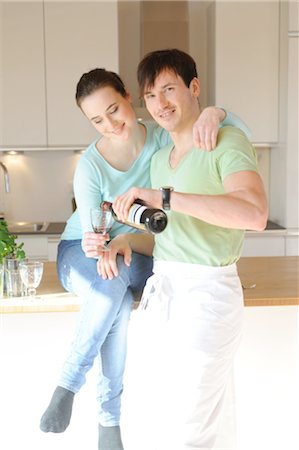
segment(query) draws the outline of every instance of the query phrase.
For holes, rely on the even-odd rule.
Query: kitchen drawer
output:
[[[56,261],[57,253],[57,249],[60,239],[60,235],[21,235],[17,240],[18,243],[24,242],[24,249],[26,253],[26,257],[30,259],[35,259],[43,261]]]
[[[248,257],[257,256],[285,256],[285,235],[277,235],[270,233],[265,232],[260,234],[249,233],[245,236],[244,245],[243,249],[242,256]]]
[[[24,242],[24,251],[26,252],[26,256],[30,259],[36,259],[44,261],[48,260],[48,237],[44,235],[45,236],[37,235],[29,235],[25,236],[23,235],[17,239],[18,243]]]

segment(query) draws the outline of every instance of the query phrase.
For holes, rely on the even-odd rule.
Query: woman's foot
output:
[[[98,450],[124,450],[121,438],[120,428],[121,427],[117,426],[106,427],[99,424],[99,433]]]
[[[40,428],[43,432],[47,432],[60,433],[65,431],[68,426],[70,422],[74,397],[74,393],[62,387],[58,386],[55,390],[49,405],[42,417],[40,423]]]

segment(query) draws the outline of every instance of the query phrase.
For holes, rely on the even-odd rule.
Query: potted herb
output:
[[[0,296],[3,291],[3,272],[4,274],[4,288],[9,296],[22,296],[23,288],[19,271],[19,262],[25,258],[25,252],[23,248],[24,243],[16,243],[17,236],[10,233],[6,221],[0,220],[0,258],[1,272],[2,274],[0,280]]]
[[[24,242],[19,244],[16,242],[17,236],[10,233],[8,229],[7,222],[1,219],[0,224],[0,263],[4,264],[3,263],[4,258],[7,258],[20,260],[25,258],[25,253],[23,249]]]

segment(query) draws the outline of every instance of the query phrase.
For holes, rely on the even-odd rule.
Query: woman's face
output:
[[[131,104],[131,99],[129,94],[125,97],[124,97],[112,87],[108,86],[103,88],[100,88],[85,98],[81,103],[81,109],[100,134],[111,139],[124,140],[128,139],[134,126],[137,124],[136,116]]]

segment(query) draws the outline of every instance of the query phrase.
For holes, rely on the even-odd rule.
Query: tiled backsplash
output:
[[[5,164],[8,170],[10,179],[10,193],[5,193],[4,187],[4,183],[0,178],[0,209],[4,211],[6,219],[12,221],[53,221],[57,222],[64,221],[71,215],[72,209],[72,184],[73,176],[76,164],[80,155],[75,154],[71,151],[40,151],[26,152],[22,155],[4,155],[0,158]]]

